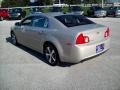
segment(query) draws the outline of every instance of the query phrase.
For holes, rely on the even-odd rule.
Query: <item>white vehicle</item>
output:
[[[65,3],[61,4],[53,4],[54,7],[65,7],[69,5],[67,4],[63,4]]]

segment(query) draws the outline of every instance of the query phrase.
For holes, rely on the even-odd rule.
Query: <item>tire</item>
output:
[[[18,45],[17,39],[14,33],[15,32],[11,32],[11,40],[12,44],[17,45]]]
[[[51,44],[46,44],[44,47],[44,52],[45,58],[49,65],[50,64],[52,66],[54,66],[58,64],[59,60],[59,55],[57,49]]]
[[[114,17],[116,17],[115,13],[113,16]]]
[[[20,15],[19,20],[22,20],[24,18],[21,16]]]
[[[3,21],[5,19],[2,17],[0,17],[0,20]]]

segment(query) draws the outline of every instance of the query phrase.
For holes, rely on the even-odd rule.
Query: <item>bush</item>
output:
[[[44,7],[46,8],[42,8],[41,11],[44,13],[48,13],[50,11],[50,7]]]
[[[62,12],[65,13],[69,12],[69,7],[62,7]]]
[[[81,7],[81,10],[84,11],[84,14],[86,17],[87,13],[88,9],[89,11],[89,7]]]
[[[28,8],[24,8],[26,9],[22,9],[26,12],[26,15],[29,15],[30,13],[30,9]]]

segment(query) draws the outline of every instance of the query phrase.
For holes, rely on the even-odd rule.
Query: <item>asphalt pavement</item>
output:
[[[30,49],[20,45],[21,46],[15,46],[11,44],[10,39],[10,28],[16,21],[0,21],[0,90],[120,90],[120,18],[89,18],[92,20],[97,23],[110,27],[111,31],[111,49],[106,52],[98,56],[77,64],[73,64],[63,63],[62,65],[56,66],[54,67],[47,64],[44,60],[41,54],[38,53]]]

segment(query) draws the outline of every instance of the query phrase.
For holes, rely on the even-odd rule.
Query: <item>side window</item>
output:
[[[21,25],[30,26],[31,26],[32,22],[32,18],[34,17],[29,17],[25,19],[21,22]]]
[[[33,20],[32,26],[36,27],[47,28],[48,28],[48,19],[43,17],[35,17]]]

